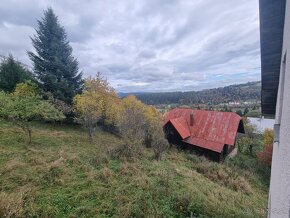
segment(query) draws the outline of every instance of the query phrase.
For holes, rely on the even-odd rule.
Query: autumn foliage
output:
[[[269,145],[273,144],[274,137],[274,133],[272,129],[266,129],[264,132],[263,137],[263,141],[264,145]]]
[[[113,110],[117,104],[115,104],[115,101],[120,101],[118,97],[113,88],[109,86],[109,84],[105,78],[104,80],[99,72],[95,78],[89,78],[85,80],[84,86],[83,93],[75,96],[73,101],[74,105],[75,111],[77,115],[76,121],[84,126],[88,131],[89,138],[92,139],[94,130],[100,122],[105,123],[114,123],[117,115]]]
[[[263,137],[264,147],[263,151],[257,153],[257,156],[260,161],[264,164],[268,166],[271,166],[272,161],[273,147],[274,134],[273,130],[269,129],[266,129],[264,132]]]
[[[55,121],[61,120],[65,118],[65,116],[51,104],[47,101],[43,100],[39,90],[36,84],[30,81],[25,82],[17,84],[14,92],[9,94],[8,93],[0,92],[0,117],[11,121],[20,127],[24,132],[28,134],[29,140],[30,144],[32,140],[32,129],[31,122],[36,120]]]
[[[94,131],[97,126],[108,127],[108,126],[116,130],[114,131],[123,139],[123,144],[111,152],[115,156],[129,159],[133,159],[138,156],[142,155],[142,146],[152,147],[157,160],[160,160],[162,155],[167,148],[168,144],[164,137],[162,126],[162,118],[159,112],[154,107],[146,105],[140,101],[134,96],[130,95],[122,99],[118,97],[114,89],[109,85],[108,81],[101,76],[101,74],[97,74],[96,78],[89,78],[85,80],[83,93],[75,96],[74,101],[74,107],[77,114],[76,121],[81,124],[87,129],[90,140],[92,141]]]
[[[120,110],[121,114],[119,118],[117,123],[117,127],[124,142],[122,149],[118,148],[118,153],[123,157],[131,159],[142,154],[142,146],[152,147],[156,159],[159,160],[161,159],[162,155],[168,148],[168,143],[165,139],[164,134],[162,127],[162,118],[159,112],[153,107],[144,104],[135,97],[131,95],[123,99],[120,106],[122,109]]]
[[[260,161],[264,164],[268,166],[271,166],[272,160],[273,149],[273,145],[271,144],[265,146],[263,151],[257,153],[257,156]]]

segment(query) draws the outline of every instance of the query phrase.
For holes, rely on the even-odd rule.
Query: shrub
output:
[[[274,133],[272,129],[265,129],[263,136],[263,141],[264,145],[269,145],[273,144],[274,138]]]
[[[257,157],[261,163],[267,166],[271,166],[272,160],[273,148],[274,134],[273,130],[269,129],[266,129],[264,132],[263,136],[264,148],[262,151],[258,152],[257,153]]]
[[[43,179],[44,183],[49,184],[57,184],[58,182],[59,177],[63,174],[63,169],[62,171],[61,167],[57,166],[51,166],[45,174],[44,173]]]
[[[272,160],[273,149],[273,145],[271,143],[270,145],[266,145],[263,151],[257,153],[257,156],[260,161],[264,164],[268,166],[271,166]]]
[[[235,191],[239,191],[243,192],[247,194],[251,194],[252,193],[252,189],[250,185],[246,179],[244,177],[238,176],[233,182],[232,186]]]
[[[246,154],[250,154],[250,150],[249,147],[252,143],[253,145],[253,140],[250,138],[246,136],[243,137],[239,138],[238,138],[236,143],[237,143],[238,148],[239,152]]]
[[[109,153],[111,157],[123,160],[133,161],[134,159],[142,157],[143,153],[143,151],[141,145],[137,143],[129,142],[128,141],[121,144],[110,150],[109,149]]]
[[[131,160],[134,159],[134,155],[139,158],[142,154],[142,145],[146,145],[148,147],[152,147],[156,159],[160,160],[162,155],[167,149],[169,146],[167,141],[165,138],[161,122],[161,117],[158,111],[154,108],[150,106],[145,105],[134,96],[128,96],[122,100],[122,104],[121,115],[118,120],[117,125],[120,134],[123,139],[124,143],[117,148],[112,151],[113,156],[118,157],[126,158]]]
[[[152,135],[152,141],[151,145],[155,156],[155,159],[159,161],[161,160],[162,156],[166,151],[169,147],[169,143],[168,142],[165,138],[165,136],[161,124],[159,127],[158,125],[153,129],[157,129],[156,130]]]

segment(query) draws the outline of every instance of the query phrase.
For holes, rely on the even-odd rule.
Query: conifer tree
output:
[[[71,103],[74,96],[81,91],[82,85],[82,75],[79,71],[77,59],[72,56],[72,48],[69,43],[65,29],[60,24],[57,17],[51,8],[46,9],[44,12],[44,17],[38,21],[38,27],[36,31],[37,34],[31,39],[36,52],[37,53],[28,52],[29,57],[33,62],[35,73],[44,91],[52,93],[54,97],[67,103]]]
[[[12,55],[9,55],[9,57],[4,59],[2,63],[1,61],[0,68],[0,90],[2,90],[6,92],[10,92],[14,91],[15,88],[18,83],[21,83],[27,80],[33,80],[33,76],[31,72],[23,66],[20,62],[16,61]]]

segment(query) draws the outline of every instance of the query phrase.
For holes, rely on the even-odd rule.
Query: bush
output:
[[[123,139],[124,143],[113,150],[111,152],[112,155],[119,158],[126,158],[132,160],[135,154],[139,158],[142,154],[142,146],[152,147],[156,160],[160,160],[162,155],[167,149],[169,146],[164,134],[161,122],[161,116],[158,111],[154,108],[150,106],[145,105],[134,96],[128,96],[122,100],[122,104],[121,115],[118,120],[117,125],[120,135]]]
[[[251,138],[244,136],[245,137],[238,138],[236,142],[238,147],[239,152],[243,153],[244,154],[250,154],[250,150],[249,147],[252,143],[253,145],[253,140]]]
[[[121,144],[110,150],[109,149],[109,153],[111,157],[123,160],[132,161],[143,156],[143,151],[141,145],[137,143],[127,141]]]
[[[156,160],[160,161],[162,157],[162,156],[166,151],[169,147],[169,143],[168,142],[165,138],[164,132],[162,126],[157,123],[156,125],[151,127],[152,129],[152,135],[151,133],[152,139],[151,146],[153,150],[155,157]]]
[[[270,145],[266,145],[263,151],[257,153],[257,156],[260,161],[261,162],[266,165],[269,166],[271,166],[272,160],[273,149],[273,145],[271,143]]]
[[[274,131],[271,129],[265,129],[263,136],[263,141],[264,145],[269,145],[273,144],[274,138]]]
[[[271,166],[272,160],[273,149],[274,133],[272,129],[266,129],[264,132],[263,136],[264,148],[262,151],[258,152],[257,151],[257,156],[260,162],[265,165],[267,166]]]

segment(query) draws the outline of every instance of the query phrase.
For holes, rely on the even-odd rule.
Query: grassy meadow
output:
[[[111,157],[110,150],[122,143],[118,137],[100,130],[95,132],[93,142],[89,142],[86,132],[77,126],[71,126],[35,123],[33,131],[33,144],[27,144],[27,136],[17,127],[8,122],[0,120],[0,217],[188,217],[192,216],[199,217],[264,217],[266,212],[269,180],[269,169],[259,164],[256,158],[240,154],[233,159],[227,160],[221,164],[215,163],[191,153],[171,148],[160,162],[154,160],[153,153],[150,148],[144,148],[144,155],[140,158],[129,162]]]

